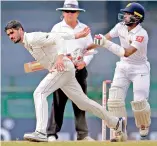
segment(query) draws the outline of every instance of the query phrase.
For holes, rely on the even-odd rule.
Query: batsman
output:
[[[120,61],[117,62],[116,65],[113,81],[109,90],[108,109],[112,116],[113,115],[119,117],[123,116],[127,118],[127,114],[125,106],[125,100],[128,88],[131,82],[133,83],[133,92],[134,96],[131,104],[135,119],[136,126],[139,130],[140,136],[144,137],[148,135],[149,129],[151,122],[151,111],[150,106],[148,102],[150,82],[150,63],[148,62],[147,55],[148,36],[147,32],[141,25],[145,17],[145,12],[144,8],[141,4],[133,2],[128,4],[124,9],[121,9],[121,13],[117,16],[121,22],[115,25],[115,27],[104,36],[101,34],[95,36],[94,40],[94,44],[87,49],[91,49],[96,47],[100,47],[105,48],[116,55],[120,57]],[[116,37],[119,37],[121,45],[116,44],[109,40]],[[113,134],[112,138],[116,140],[116,136],[112,130]]]

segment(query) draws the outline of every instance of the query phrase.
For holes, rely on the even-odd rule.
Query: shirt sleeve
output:
[[[138,50],[141,49],[147,48],[148,41],[148,37],[147,33],[143,34],[145,33],[137,33],[139,34],[135,34],[133,37],[131,45],[132,46]]]
[[[111,29],[109,33],[112,38],[118,37],[118,31],[120,27],[121,24],[119,23],[117,24]]]
[[[87,55],[89,56],[84,56],[84,58],[83,59],[86,64],[86,66],[90,63],[94,56],[95,55]],[[93,41],[91,34],[89,34],[86,38],[86,42],[87,42],[85,46],[86,49],[91,43],[92,45]],[[88,51],[94,54],[94,50],[93,50]]]

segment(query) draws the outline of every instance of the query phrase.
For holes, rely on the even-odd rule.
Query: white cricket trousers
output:
[[[104,120],[105,120],[107,126],[111,128],[115,128],[117,124],[118,120],[118,118],[109,115],[109,114],[101,105],[87,97],[82,90],[81,86],[80,86],[75,77],[75,70],[74,66],[72,62],[68,60],[66,60],[64,64],[65,64],[66,68],[69,71],[60,72],[54,71],[56,72],[48,73],[48,74],[40,83],[36,89],[34,93],[34,99],[36,115],[36,131],[43,132],[41,133],[46,133],[47,124],[48,120],[48,106],[47,97],[56,90],[60,88],[67,96],[70,99],[82,110],[90,112],[100,118]]]
[[[113,81],[111,88],[121,88],[123,91],[123,93],[121,93],[122,97],[118,97],[121,98],[122,98],[125,100],[128,88],[129,88],[131,81],[133,84],[133,89],[134,97],[134,101],[138,101],[146,99],[148,99],[149,95],[150,79],[150,66],[149,62],[148,62],[144,64],[138,65],[130,64],[126,62],[120,61],[121,62],[117,62],[117,66],[116,67],[114,76]]]

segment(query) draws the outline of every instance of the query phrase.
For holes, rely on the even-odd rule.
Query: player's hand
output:
[[[91,31],[89,27],[84,28],[82,31],[81,31],[75,34],[75,39],[77,39],[82,38],[87,36]]]
[[[101,34],[97,34],[99,35],[95,35],[94,39],[94,43],[95,45],[104,46],[105,44],[107,39],[105,38],[106,37]]]
[[[79,62],[78,61],[75,65],[78,70],[79,70],[83,69],[86,65],[87,64],[83,61]]]
[[[60,72],[64,71],[65,65],[64,67],[63,56],[65,55],[59,55],[57,58],[56,62],[54,68],[55,66],[55,70],[56,68],[58,72]]]

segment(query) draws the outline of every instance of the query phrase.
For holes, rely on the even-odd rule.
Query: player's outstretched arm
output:
[[[137,51],[137,49],[135,47],[131,46],[132,47],[125,49],[127,48],[124,48],[119,45],[114,43],[106,38],[106,36],[101,35],[103,34],[97,34],[99,35],[95,35],[94,40],[94,44],[97,45],[98,45],[107,49],[116,55],[120,57],[128,57]]]
[[[55,35],[56,36],[57,35],[61,37],[65,40],[77,39],[82,38],[87,36],[91,31],[89,27],[85,27],[82,31],[79,32],[74,34],[70,34],[66,32],[59,32],[51,31],[50,33],[51,35]]]

